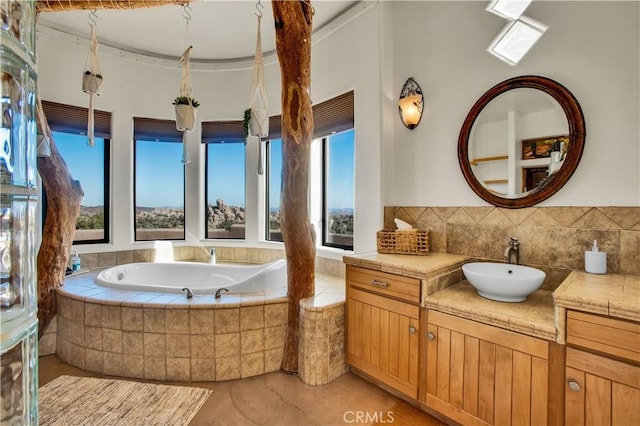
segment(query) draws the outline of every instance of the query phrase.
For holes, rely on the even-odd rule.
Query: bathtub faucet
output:
[[[225,288],[220,288],[216,290],[215,294],[215,298],[217,299],[221,298],[221,293],[222,291],[229,292],[229,290]]]
[[[191,289],[189,288],[183,288],[182,290],[187,292],[186,294],[186,298],[189,299],[191,299],[193,297],[193,293]]]
[[[215,248],[213,247],[211,247],[209,251],[209,256],[210,254],[209,260],[209,264],[216,264],[216,257]]]

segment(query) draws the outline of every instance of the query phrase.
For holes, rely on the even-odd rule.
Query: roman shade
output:
[[[351,91],[338,96],[313,106],[314,128],[313,138],[315,139],[327,136],[354,128],[354,92]],[[220,121],[202,122],[202,143],[222,143],[245,142],[241,120],[235,121]],[[282,115],[270,116],[269,127],[269,136],[264,139],[273,140],[282,138]]]
[[[314,131],[313,138],[315,139],[344,131],[349,130],[354,128],[354,92],[351,91],[338,96],[313,106],[314,126]]]
[[[134,140],[139,140],[165,142],[171,142],[182,143],[183,133],[176,129],[176,124],[174,120],[165,120],[149,118],[133,117],[133,136]]]
[[[243,130],[243,122],[239,120],[233,121],[218,121],[202,122],[202,143],[244,143],[246,140]]]
[[[42,100],[42,106],[49,126],[52,131],[67,133],[86,135],[87,131],[88,115],[88,108],[81,107],[48,101]],[[111,138],[110,128],[111,122],[111,113],[106,111],[94,110],[94,132],[95,136],[103,138]]]

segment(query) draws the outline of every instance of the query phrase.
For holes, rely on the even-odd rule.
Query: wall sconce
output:
[[[405,83],[402,89],[399,100],[399,111],[400,117],[403,123],[408,129],[412,130],[417,127],[418,123],[420,122],[423,110],[423,96],[421,88],[411,76]]]

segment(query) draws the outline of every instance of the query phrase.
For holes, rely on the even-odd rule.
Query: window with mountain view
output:
[[[354,209],[354,130],[344,132],[330,136],[323,139],[323,225],[323,246],[334,247],[353,250]]]
[[[310,183],[310,216],[322,221],[322,246],[353,250],[354,212],[354,141],[355,137],[354,126],[354,92],[350,91],[323,102],[313,105],[314,132],[312,146],[322,147],[312,151],[310,168],[318,171],[317,183]],[[266,149],[266,212],[267,216],[266,239],[272,241],[282,241],[282,234],[280,228],[280,204],[282,180],[283,152],[283,143],[281,138],[280,117],[273,117],[276,129],[274,139],[267,142]]]
[[[109,227],[110,180],[109,178],[110,164],[111,112],[99,110],[94,110],[94,124],[95,146],[88,146],[87,130],[88,112],[87,108],[42,100],[42,105],[49,127],[52,132],[53,141],[59,153],[64,160],[73,179],[79,181],[84,195],[80,205],[79,215],[76,225],[73,244],[108,243],[110,238]],[[46,191],[43,187],[42,194],[43,228],[46,219],[47,209],[47,196]]]
[[[185,239],[184,214],[184,166],[181,162],[182,156],[182,145],[178,143],[163,142],[154,140],[134,140],[134,149],[135,166],[134,173],[135,225],[135,241],[162,240],[181,240]]]
[[[110,145],[109,139],[95,137],[95,146],[91,147],[87,146],[87,135],[75,134],[53,131],[52,135],[56,146],[60,154],[66,163],[72,177],[80,182],[84,195],[81,203],[79,215],[76,225],[73,244],[106,243],[109,238],[109,176],[108,178]]]
[[[266,196],[267,200],[267,232],[266,239],[270,241],[283,241],[282,234],[280,227],[280,207],[282,163],[282,139],[275,139],[267,142],[266,148],[267,166],[266,174],[267,184]]]
[[[206,238],[221,239],[245,239],[245,152],[246,148],[244,143],[207,143],[206,148],[205,196],[206,206]]]

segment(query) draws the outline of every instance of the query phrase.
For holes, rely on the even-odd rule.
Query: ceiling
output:
[[[105,9],[96,11],[96,35],[100,44],[140,54],[163,58],[178,58],[189,44],[193,46],[191,53],[191,61],[231,61],[249,58],[255,54],[257,28],[256,1],[237,0],[233,1],[211,0],[201,0],[190,3],[191,10],[186,10],[191,16],[187,30],[187,22],[185,10],[182,6],[170,5],[158,7],[123,10]],[[85,10],[78,11],[44,12],[38,16],[38,27],[43,26],[88,39],[90,35],[90,27],[89,12]],[[312,26],[315,32],[361,1],[327,0],[314,0],[312,4],[315,10]],[[275,50],[275,34],[271,1],[261,0],[263,14],[261,26],[262,51],[267,53]]]

